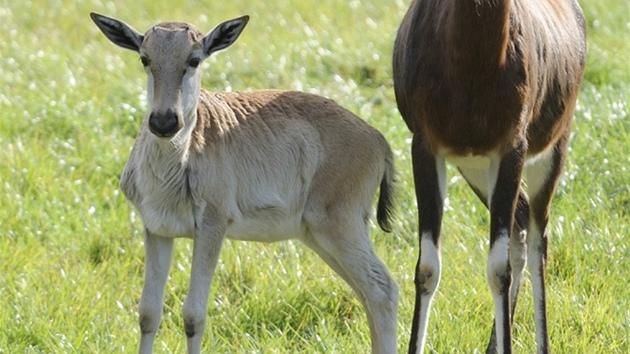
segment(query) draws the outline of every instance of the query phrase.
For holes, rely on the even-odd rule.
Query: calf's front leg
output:
[[[225,237],[226,226],[225,222],[214,220],[207,218],[201,224],[196,227],[194,238],[190,286],[186,299],[183,305],[183,317],[186,335],[187,335],[187,348],[189,354],[197,354],[201,352],[201,344],[205,326],[207,311],[208,298],[212,279],[220,253],[223,241]]]
[[[160,323],[164,298],[164,291],[171,263],[173,246],[173,238],[165,238],[151,233],[145,229],[144,237],[145,257],[145,274],[144,283],[139,308],[139,322],[141,334],[139,353],[144,354],[152,353],[155,338]]]

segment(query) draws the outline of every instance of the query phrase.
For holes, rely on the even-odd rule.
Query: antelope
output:
[[[214,93],[201,89],[201,63],[213,53],[228,47],[237,39],[249,20],[247,16],[225,21],[205,35],[192,25],[173,22],[158,23],[143,35],[122,21],[91,12],[91,18],[107,38],[116,45],[137,52],[147,74],[148,110],[121,177],[121,190],[139,212],[144,224],[145,264],[144,284],[139,305],[140,353],[151,353],[159,325],[164,298],[164,290],[171,262],[174,239],[184,237],[193,239],[190,286],[183,305],[182,314],[189,353],[199,353],[205,327],[209,289],[224,239],[271,242],[296,238],[314,251],[351,286],[358,296],[367,314],[373,353],[394,353],[396,349],[398,288],[382,261],[376,256],[368,236],[368,222],[376,190],[380,188],[376,214],[379,226],[385,231],[391,231],[394,169],[392,152],[385,138],[375,129],[352,113],[326,98],[299,92],[272,90]]]
[[[537,353],[548,353],[550,349],[547,327],[545,282],[548,242],[547,227],[551,201],[564,165],[573,114],[585,64],[585,26],[583,14],[575,0],[413,0],[399,28],[393,50],[394,89],[399,110],[413,136],[411,149],[414,181],[418,208],[420,253],[415,272],[415,305],[408,353],[422,353],[425,344],[430,307],[440,280],[441,264],[439,241],[446,186],[446,161],[454,165],[490,212],[490,234],[487,277],[494,304],[494,324],[487,352],[511,353],[511,330],[517,296],[525,263],[530,271],[533,290]],[[524,176],[526,189],[520,185]]]

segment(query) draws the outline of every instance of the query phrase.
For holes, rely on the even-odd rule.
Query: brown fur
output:
[[[497,148],[502,151],[526,131],[530,155],[536,154],[551,146],[569,126],[585,60],[584,19],[573,1],[480,1],[480,5],[471,0],[427,1],[418,0],[413,3],[402,24],[395,44],[394,69],[396,95],[400,110],[411,131],[423,135],[434,154],[440,148],[452,149],[457,154],[483,154]],[[547,31],[558,33],[552,37]],[[583,38],[576,42],[569,38]],[[480,16],[488,11],[490,16]]]

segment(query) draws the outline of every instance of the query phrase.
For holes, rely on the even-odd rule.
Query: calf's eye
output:
[[[189,60],[189,65],[190,67],[197,68],[201,62],[202,61],[198,58],[193,58]]]

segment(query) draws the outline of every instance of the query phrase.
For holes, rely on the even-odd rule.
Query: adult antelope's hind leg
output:
[[[528,191],[531,202],[529,231],[527,240],[528,250],[528,266],[531,275],[534,298],[534,312],[536,325],[537,353],[549,353],[550,349],[547,325],[545,281],[545,271],[547,258],[548,238],[546,228],[549,218],[551,201],[563,167],[569,133],[568,129],[564,136],[558,141],[554,147],[528,164],[525,169]]]
[[[509,248],[509,260],[511,268],[512,278],[512,282],[510,292],[510,325],[513,326],[515,311],[527,257],[527,247],[526,243],[527,233],[527,227],[522,227],[517,221],[521,215],[521,220],[527,221],[527,214],[529,210],[528,204],[522,204],[522,202],[527,200],[520,198],[526,194],[521,190],[519,197],[519,201],[517,205],[516,218],[510,239]],[[487,346],[486,353],[491,354],[498,353],[498,344],[496,336],[496,323],[493,323],[491,335]]]
[[[520,187],[515,214],[515,218],[510,239],[509,248],[509,257],[512,274],[512,284],[510,294],[510,314],[511,321],[513,324],[516,306],[527,255],[526,238],[527,230],[529,222],[529,203],[527,195],[524,190]],[[459,171],[472,189],[487,208],[488,205],[488,170],[474,169],[459,167]],[[491,354],[497,353],[496,326],[493,320],[492,332],[487,346],[486,353]]]
[[[511,353],[512,349],[511,340],[511,304],[512,266],[510,260],[510,246],[514,240],[511,236],[515,212],[518,200],[526,141],[521,141],[500,159],[492,160],[488,174],[488,184],[491,196],[489,204],[491,217],[490,228],[490,249],[488,257],[487,270],[488,282],[494,299],[496,337],[498,353],[503,354]]]
[[[412,156],[414,180],[418,207],[420,246],[420,252],[415,272],[415,281],[416,295],[409,348],[409,354],[423,353],[425,344],[431,303],[439,284],[441,273],[441,262],[438,242],[440,233],[443,208],[443,202],[445,195],[445,185],[446,175],[444,159],[435,157],[431,154],[422,138],[418,135],[414,135],[412,146]]]
[[[201,352],[201,345],[205,327],[207,312],[208,298],[212,279],[220,253],[225,235],[226,225],[220,221],[210,220],[206,219],[196,227],[193,248],[193,252],[190,281],[190,286],[183,307],[183,317],[187,341],[187,349],[189,354],[197,354]]]
[[[143,288],[139,306],[139,322],[141,333],[141,337],[139,349],[139,353],[144,354],[152,353],[155,338],[160,323],[164,299],[164,291],[170,267],[172,257],[173,239],[161,237],[150,233],[149,231],[145,229],[144,237],[145,259],[145,272]]]
[[[339,275],[353,288],[365,310],[369,326],[373,354],[392,354],[397,352],[397,313],[399,292],[398,287],[386,267],[374,252],[367,231],[365,223],[361,215],[357,215],[355,219],[345,217],[346,213],[333,211],[334,215],[319,217],[312,214],[304,216],[309,225],[309,231],[301,238],[302,242],[312,249]]]

